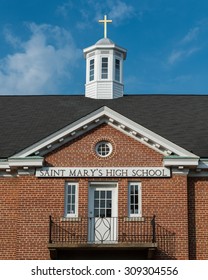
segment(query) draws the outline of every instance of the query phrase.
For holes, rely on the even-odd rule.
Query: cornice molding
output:
[[[28,170],[32,168],[38,167],[42,167],[43,166],[44,158],[42,157],[34,157],[18,158],[10,157],[12,158],[8,158],[8,160],[2,162],[1,160],[0,165],[0,169],[5,170],[6,170],[7,174],[9,174],[12,170],[20,168],[20,169],[22,168],[24,170]]]
[[[163,161],[163,165],[166,167],[177,167],[181,168],[181,169],[185,167],[192,168],[196,168],[198,165],[199,161],[199,157],[185,157],[171,156],[169,157],[164,157]]]
[[[36,155],[44,157],[48,153],[58,148],[72,140],[89,131],[101,124],[106,123],[125,134],[133,138],[163,155],[166,156],[173,154],[181,157],[198,158],[196,155],[184,149],[150,130],[105,106],[85,116],[74,122],[62,129],[52,134],[38,142],[30,146],[15,155],[11,158],[24,158]]]

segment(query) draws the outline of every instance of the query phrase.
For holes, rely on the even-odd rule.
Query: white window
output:
[[[90,62],[90,66],[89,77],[89,81],[93,81],[94,79],[94,59],[91,59]]]
[[[130,182],[129,185],[129,217],[141,217],[142,215],[141,209],[142,211],[141,202],[141,183],[139,182]]]
[[[119,59],[115,59],[115,80],[119,82],[120,82],[120,60]]]
[[[100,141],[102,142],[98,142],[96,145],[96,151],[97,155],[101,157],[105,157],[109,156],[112,152],[112,146],[110,142],[106,141]]]
[[[108,79],[108,58],[107,57],[103,57],[102,60],[101,75],[101,79]]]
[[[67,182],[65,188],[65,216],[68,217],[78,217],[78,183]]]

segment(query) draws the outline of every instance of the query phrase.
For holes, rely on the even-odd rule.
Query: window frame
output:
[[[115,81],[120,82],[121,80],[121,59],[117,58],[116,57],[114,62],[115,72]],[[119,62],[118,66],[119,64],[119,68],[117,69],[116,67],[117,63],[116,65],[117,60]],[[117,78],[117,74],[119,78],[118,80]]]
[[[102,140],[104,141],[100,141],[96,144],[95,149],[97,156],[102,157],[100,158],[105,158],[111,155],[113,150],[113,148],[112,144],[108,141]],[[108,146],[109,151],[108,153],[104,155],[101,153],[100,152],[100,146],[101,146],[104,145]]]
[[[65,198],[64,213],[65,217],[73,218],[78,217],[78,182],[66,182],[65,185]],[[75,212],[73,213],[68,213],[68,205],[71,203],[68,201],[68,197],[69,195],[68,190],[69,186],[75,186]]]
[[[109,78],[109,57],[108,56],[104,56],[102,57],[101,58],[101,80],[108,80]],[[103,67],[103,63],[107,63],[107,67]],[[103,59],[107,59],[107,62],[103,62]],[[102,71],[105,69],[106,70],[107,69],[106,73]],[[103,77],[103,75],[106,75],[106,78]]]
[[[133,217],[131,218],[138,217],[142,217],[142,197],[141,182],[129,182],[128,185],[128,209],[129,217]],[[138,185],[138,213],[131,213],[131,204],[132,206],[131,199],[131,187],[136,185],[137,187]]]
[[[91,82],[95,80],[95,59],[93,58],[89,60],[89,82]],[[93,66],[93,68],[90,67]],[[92,61],[92,65],[91,63]]]

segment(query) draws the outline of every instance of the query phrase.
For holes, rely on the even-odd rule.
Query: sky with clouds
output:
[[[127,58],[124,64],[124,81],[126,94],[208,94],[208,0],[91,0],[52,0],[48,1],[38,0],[0,0],[0,95],[84,94],[85,74],[85,61],[83,55],[83,49],[94,44],[103,37],[103,26],[98,22],[106,13],[113,23],[108,25],[108,37],[120,46],[127,49]]]

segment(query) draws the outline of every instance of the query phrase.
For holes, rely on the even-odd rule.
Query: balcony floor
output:
[[[65,242],[60,242],[62,243],[49,243],[48,246],[49,249],[62,249],[67,248],[65,249],[76,248],[94,249],[98,248],[103,249],[112,248],[116,249],[123,248],[121,249],[125,248],[134,249],[132,248],[139,249],[139,248],[146,249],[151,248],[156,249],[157,247],[157,243],[148,242],[140,243],[124,243],[126,242],[118,243],[89,243],[77,244],[73,244]]]

